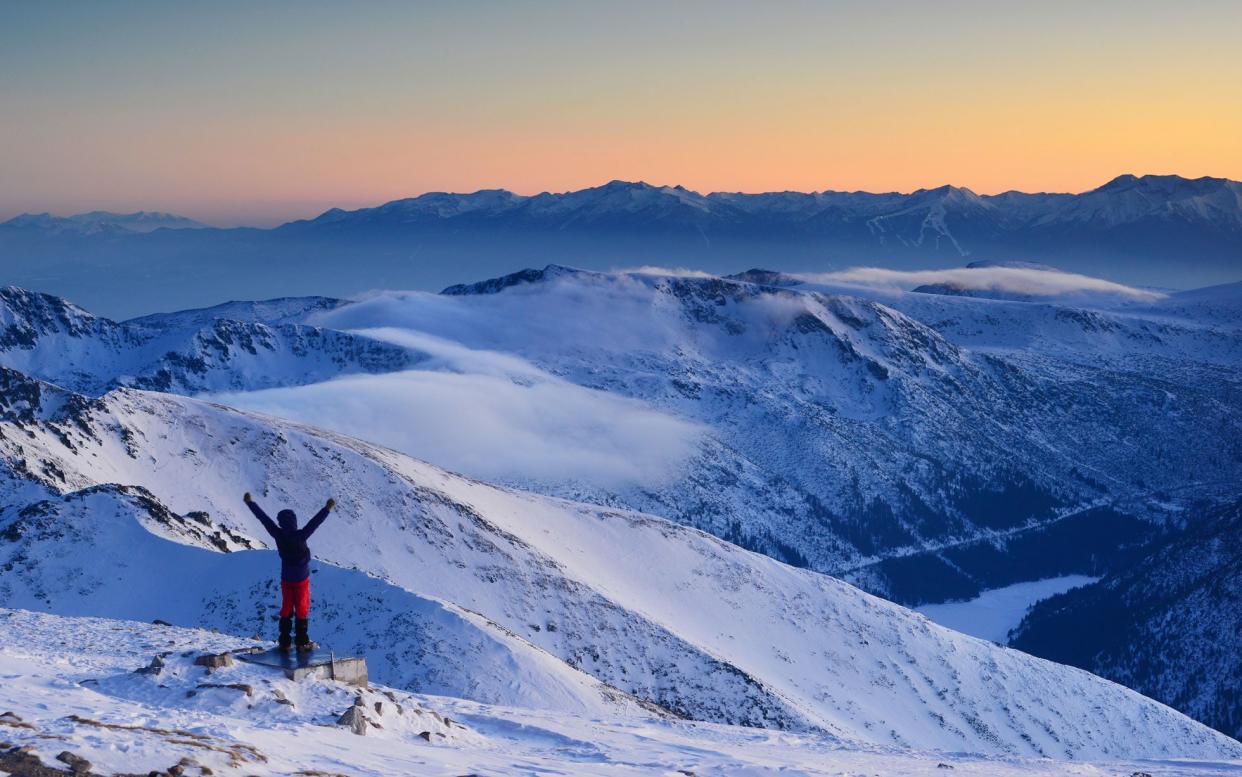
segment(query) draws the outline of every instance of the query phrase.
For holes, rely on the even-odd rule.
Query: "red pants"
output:
[[[310,590],[309,585],[310,581],[309,577],[301,581],[293,582],[281,581],[281,591],[282,597],[280,613],[280,617],[285,618],[296,612],[297,618],[304,619],[308,617],[310,602]]]

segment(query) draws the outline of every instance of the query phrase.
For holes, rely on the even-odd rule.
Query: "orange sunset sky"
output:
[[[170,210],[218,224],[270,224],[336,207],[357,207],[429,191],[505,187],[522,193],[587,187],[617,178],[683,185],[698,190],[862,189],[903,191],[953,182],[987,194],[1008,189],[1076,191],[1094,187],[1123,172],[1242,177],[1242,2],[1124,3],[897,2],[477,3],[5,3],[0,15],[0,219],[25,211]]]

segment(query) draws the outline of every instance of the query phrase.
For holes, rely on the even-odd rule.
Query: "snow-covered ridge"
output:
[[[141,534],[146,508],[133,494],[94,486],[115,482],[140,487],[175,515],[202,514],[199,524],[254,538],[254,524],[236,504],[238,491],[266,484],[258,499],[271,507],[312,504],[333,493],[342,505],[315,537],[315,553],[339,571],[323,565],[315,576],[328,629],[337,606],[356,611],[358,595],[369,603],[361,630],[390,624],[369,638],[391,645],[409,628],[426,651],[420,671],[437,673],[454,640],[483,631],[512,654],[532,655],[528,686],[541,689],[528,703],[560,705],[545,689],[573,687],[575,700],[589,698],[589,684],[553,680],[580,674],[539,666],[532,656],[544,654],[634,696],[695,719],[828,732],[847,742],[1057,757],[1242,756],[1239,745],[1119,686],[940,628],[914,613],[812,572],[798,570],[656,517],[597,508],[487,486],[363,442],[178,397],[120,388],[55,423],[26,419],[0,423],[0,453],[12,473],[5,504],[36,504],[0,516],[6,600],[56,610],[146,617],[165,605],[174,624],[205,612],[250,630],[276,565],[268,553],[208,551],[199,540],[180,535],[198,549]],[[221,603],[205,603],[196,590],[139,585],[119,597],[105,577],[152,577],[202,564],[194,579],[218,579],[226,568],[235,574]],[[503,629],[421,630],[407,619],[411,595],[477,614]],[[100,581],[86,599],[67,582],[79,576]],[[33,487],[44,491],[42,501],[20,494]],[[408,688],[421,689],[424,677],[404,678]]]
[[[329,309],[344,303],[323,299],[273,300],[262,302],[232,303],[205,310],[153,316],[120,323],[91,314],[62,299],[13,287],[0,289],[0,364],[73,390],[97,394],[119,385],[188,393],[312,382],[351,372],[388,372],[408,366],[414,359],[407,349],[344,333],[297,323],[313,312]]]
[[[271,570],[279,564],[272,551],[237,553],[264,545],[254,538],[255,527],[217,521],[205,512],[174,514],[143,487],[101,485],[9,509],[0,520],[6,541],[0,551],[6,573],[0,583],[0,600],[6,605],[76,616],[104,615],[143,621],[162,620],[214,629],[239,636],[270,635],[270,604],[279,593]],[[432,694],[468,698],[482,702],[543,708],[578,714],[646,715],[659,712],[573,668],[485,618],[440,600],[422,597],[359,571],[322,564],[314,572],[316,637],[342,653],[367,654],[373,677],[380,682]]]
[[[1031,777],[1036,775],[1149,773],[1182,777],[1231,775],[1237,768],[1232,762],[1180,760],[1088,763],[852,746],[834,737],[670,720],[607,715],[575,715],[529,708],[487,705],[441,696],[424,696],[375,685],[363,692],[332,682],[295,683],[240,662],[210,671],[193,663],[196,656],[247,647],[250,641],[205,631],[102,618],[68,618],[0,608],[0,709],[0,739],[16,747],[0,751],[0,767],[19,774],[35,765],[62,769],[85,760],[97,774],[144,774],[171,771],[191,776],[238,773],[268,775],[346,773],[360,777],[385,777],[392,774],[462,774],[529,775],[532,771],[581,775],[791,773],[811,775],[898,774],[920,777],[952,773],[980,777]],[[367,723],[361,740],[341,720],[362,717]]]

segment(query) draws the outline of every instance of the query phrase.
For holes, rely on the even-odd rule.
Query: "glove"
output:
[[[246,492],[243,497],[243,501],[248,504],[252,502],[252,497],[250,493]]]
[[[326,503],[326,507],[330,510],[334,508],[336,504],[336,500],[329,498]]]

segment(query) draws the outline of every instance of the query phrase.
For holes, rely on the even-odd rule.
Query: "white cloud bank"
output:
[[[656,305],[658,298],[639,276],[599,276],[590,274],[512,287],[498,294],[450,296],[421,292],[384,292],[337,309],[313,315],[308,322],[318,326],[351,331],[385,328],[432,335],[474,349],[521,354],[538,363],[541,352],[571,353],[576,349],[604,349],[627,353],[668,348],[680,341],[682,321]]]
[[[697,278],[713,278],[718,276],[705,271],[682,267],[666,267],[655,265],[642,265],[644,266],[618,268],[611,271],[620,275],[643,275]]]
[[[870,288],[907,290],[926,285],[947,285],[961,290],[1047,298],[1088,295],[1103,295],[1145,301],[1161,299],[1165,294],[1137,288],[1090,276],[1054,270],[1023,267],[990,266],[986,267],[965,267],[933,270],[905,271],[874,267],[858,267],[836,272],[796,274],[792,276],[808,283],[854,285]]]
[[[703,428],[660,412],[640,402],[568,383],[512,355],[468,348],[453,342],[410,330],[376,328],[362,333],[409,347],[426,355],[418,369],[383,375],[351,376],[306,386],[210,396],[211,400],[242,409],[299,421],[375,442],[461,473],[491,481],[609,488],[657,485],[676,475],[681,464],[694,453]]]

